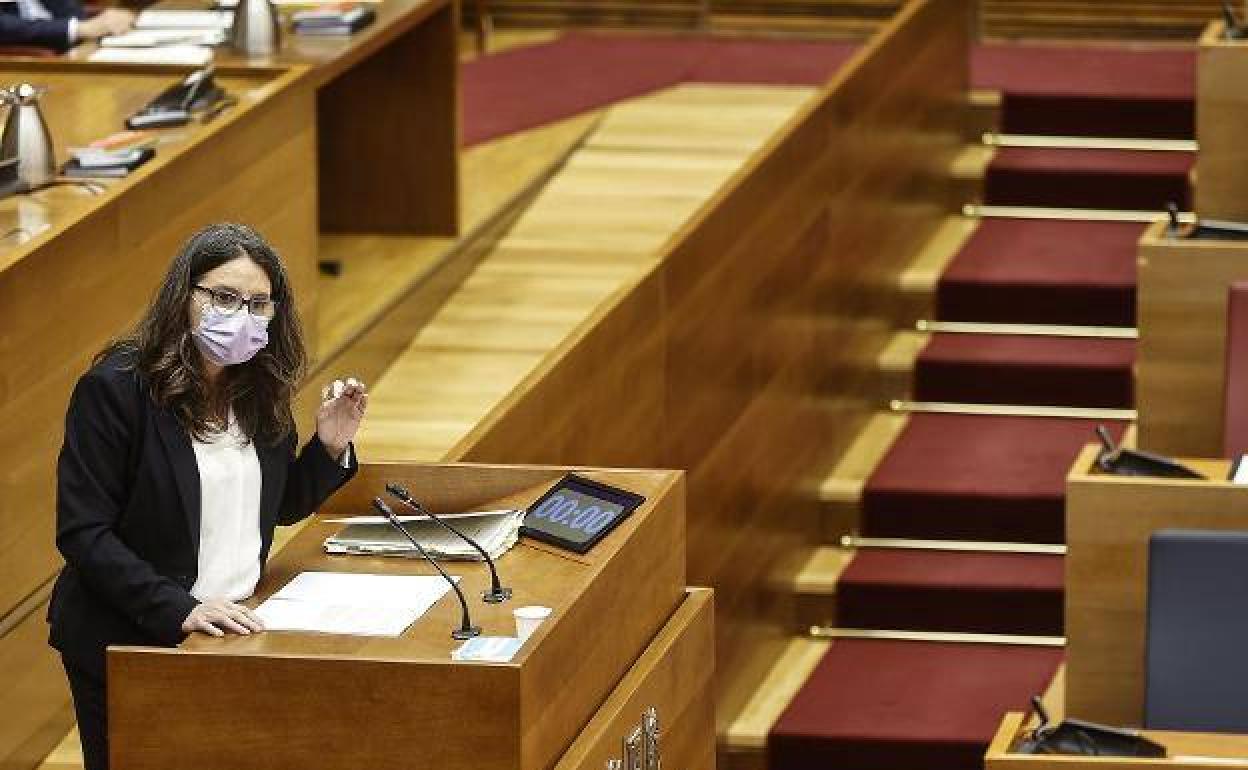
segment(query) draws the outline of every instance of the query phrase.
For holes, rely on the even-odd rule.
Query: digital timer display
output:
[[[522,534],[584,554],[643,502],[644,498],[633,493],[570,474],[562,479],[527,510],[522,529]]]

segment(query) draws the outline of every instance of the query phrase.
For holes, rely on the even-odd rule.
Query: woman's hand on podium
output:
[[[224,636],[228,633],[247,635],[251,633],[264,631],[264,624],[256,614],[244,606],[224,599],[206,601],[196,606],[182,623],[182,631],[186,633],[201,632],[218,637]]]

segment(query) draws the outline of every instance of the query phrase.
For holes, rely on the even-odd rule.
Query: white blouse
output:
[[[252,595],[260,577],[260,521],[261,471],[254,443],[247,441],[232,417],[227,432],[212,434],[203,442],[191,439],[199,473],[201,498],[200,515],[200,536],[197,580],[189,593],[201,601],[213,599],[242,600]]]

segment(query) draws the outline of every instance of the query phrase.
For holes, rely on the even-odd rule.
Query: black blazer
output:
[[[199,472],[189,436],[170,411],[157,407],[125,354],[114,354],[91,369],[78,381],[68,406],[64,441],[57,467],[57,545],[66,562],[56,582],[49,607],[50,643],[75,664],[103,674],[105,649],[109,644],[174,645],[185,638],[180,625],[199,602],[188,593],[197,577],[200,518]],[[352,450],[351,468],[342,468],[315,435],[296,457],[294,434],[275,447],[255,442],[262,478],[260,506],[261,566],[267,558],[276,524],[290,525],[304,519],[358,471]]]
[[[0,3],[0,45],[28,45],[45,47],[64,52],[69,46],[68,34],[69,18],[84,18],[84,10],[80,0],[42,0],[43,4],[54,18],[47,20],[36,20],[24,19],[20,16],[18,3],[6,0]]]

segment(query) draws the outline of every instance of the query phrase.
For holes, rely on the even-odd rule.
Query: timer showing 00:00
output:
[[[584,501],[575,499],[580,496],[564,492],[555,494],[546,500],[529,515],[539,519],[546,519],[553,523],[584,532],[592,536],[603,530],[621,511],[622,507],[614,506],[604,507],[600,502],[587,497]]]

